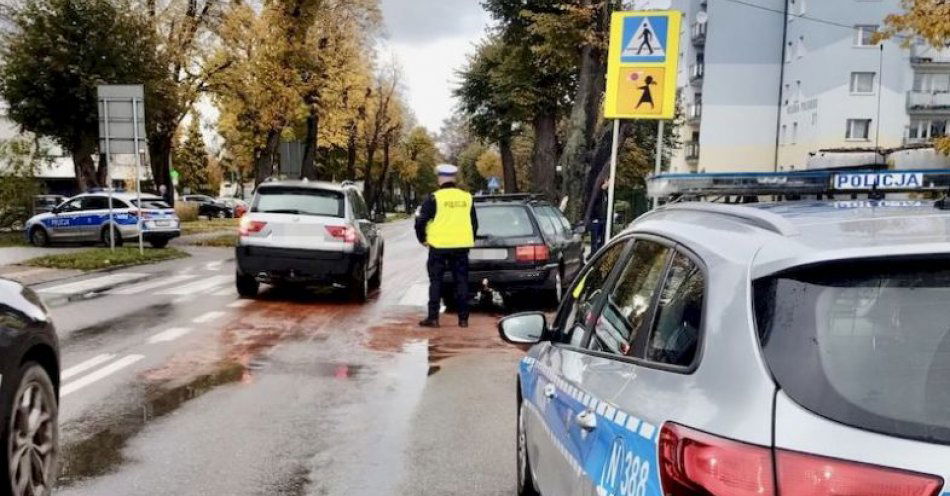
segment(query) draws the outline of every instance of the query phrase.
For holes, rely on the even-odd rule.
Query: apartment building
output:
[[[899,0],[677,0],[673,7],[685,11],[679,81],[680,99],[685,115],[679,134],[685,146],[673,153],[671,171],[687,172],[795,170],[828,165],[816,158],[820,150],[847,151],[866,150],[859,160],[867,163],[885,159],[875,151],[928,142],[931,137],[946,134],[950,123],[950,51],[940,51],[912,40],[896,39],[875,45],[872,39],[886,15],[900,11]]]

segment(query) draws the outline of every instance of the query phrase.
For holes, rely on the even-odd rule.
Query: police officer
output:
[[[456,182],[458,167],[448,164],[442,164],[435,168],[440,188],[424,200],[415,223],[415,229],[418,241],[429,248],[427,267],[430,284],[429,290],[428,315],[419,325],[425,327],[439,327],[439,313],[441,301],[443,276],[447,268],[452,272],[458,309],[459,327],[468,327],[469,310],[468,305],[469,296],[468,283],[469,251],[473,246],[478,227],[471,194],[458,188]]]

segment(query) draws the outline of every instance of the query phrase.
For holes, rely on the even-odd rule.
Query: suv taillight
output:
[[[774,486],[772,466],[772,454],[770,449],[720,438],[668,422],[661,430],[659,441],[659,465],[663,494],[668,496],[774,496]]]
[[[944,481],[939,477],[883,467],[779,450],[776,454],[779,493],[783,495],[802,496],[933,496],[939,493]]]
[[[532,245],[528,245],[518,246],[516,249],[516,262],[546,262],[550,256],[549,248],[545,245],[541,244],[534,244]]]
[[[261,232],[266,225],[266,222],[261,221],[257,221],[251,220],[245,217],[246,218],[242,218],[239,224],[239,236],[248,236],[252,234]]]
[[[669,496],[771,496],[776,494],[773,472],[773,453],[771,449],[721,438],[672,423],[668,423],[662,428],[659,439],[659,465],[663,494]],[[782,496],[936,496],[944,483],[941,477],[781,450],[776,450],[774,454],[777,465],[778,493]]]
[[[345,243],[355,243],[357,238],[355,227],[349,226],[326,226],[327,232],[335,239],[341,240]]]

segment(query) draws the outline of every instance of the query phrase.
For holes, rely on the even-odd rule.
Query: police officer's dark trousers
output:
[[[429,291],[428,314],[429,319],[438,320],[443,290],[450,291],[454,288],[443,288],[443,276],[447,269],[451,271],[453,280],[459,320],[467,320],[469,316],[469,290],[468,286],[469,254],[469,249],[440,249],[430,248],[427,265],[429,280]]]

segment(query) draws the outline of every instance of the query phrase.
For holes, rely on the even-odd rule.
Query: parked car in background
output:
[[[187,203],[196,204],[198,208],[198,215],[210,218],[234,218],[234,212],[232,208],[222,203],[207,195],[183,195],[181,198],[182,201]]]
[[[60,379],[60,363],[57,337],[47,310],[32,291],[13,281],[0,279],[0,307],[3,317],[0,321],[0,374],[2,381],[0,388],[0,409],[4,423],[0,443],[7,470],[0,470],[0,494],[29,495],[48,495],[56,477],[58,449],[58,411]]]
[[[60,195],[36,195],[34,198],[33,210],[32,214],[35,215],[52,211],[57,206],[61,204],[67,197]]]
[[[216,199],[217,202],[226,206],[231,210],[231,217],[236,218],[241,218],[249,209],[249,205],[244,201],[236,198],[226,197],[221,197]]]
[[[139,232],[139,216],[141,216],[143,239],[157,249],[165,247],[170,240],[180,235],[180,221],[174,210],[160,197],[149,194],[141,195],[141,207],[136,193],[118,192],[112,194],[112,217],[110,221],[109,198],[107,192],[83,193],[69,199],[48,212],[34,216],[27,221],[24,231],[28,241],[36,246],[46,246],[53,242],[100,242],[106,245],[111,244],[110,225],[114,231],[115,245],[122,245],[124,241],[138,238]]]

